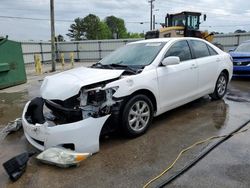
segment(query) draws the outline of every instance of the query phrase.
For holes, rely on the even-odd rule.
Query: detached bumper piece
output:
[[[25,152],[23,153],[18,155],[12,158],[4,163],[3,162],[3,166],[9,176],[12,181],[15,181],[19,179],[25,171],[27,163],[30,157],[36,153],[31,153]]]
[[[30,143],[35,147],[40,150],[45,150],[51,147],[66,146],[70,146],[70,148],[78,152],[91,153],[95,153],[99,151],[99,138],[101,130],[104,124],[110,115],[109,114],[101,117],[96,118],[90,117],[74,122],[58,124],[54,124],[49,121],[44,117],[43,108],[45,100],[41,98],[36,98],[27,103],[24,108],[22,116],[22,122],[25,136]]]

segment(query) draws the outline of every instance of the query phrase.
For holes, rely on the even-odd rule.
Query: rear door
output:
[[[218,65],[221,61],[220,57],[216,51],[211,47],[209,45],[202,41],[196,40],[189,40],[189,43],[192,51],[196,59],[198,67],[198,87],[199,93],[205,93],[211,91],[212,88],[214,88],[216,80],[216,74],[218,69]]]

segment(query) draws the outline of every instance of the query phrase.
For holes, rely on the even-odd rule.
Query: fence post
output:
[[[43,49],[41,41],[39,44],[40,46],[41,60],[42,63],[44,63]]]
[[[60,57],[59,53],[60,54],[58,43],[58,37],[55,43],[55,51],[56,57],[55,55],[56,59],[56,62],[59,62]]]
[[[237,47],[239,45],[240,39],[240,35],[236,35],[237,37]]]
[[[101,41],[98,41],[98,46],[99,56],[99,60],[101,60],[101,50],[102,52],[101,47]]]
[[[79,42],[76,42],[77,51],[76,49],[77,55],[77,61],[80,61],[79,52]]]

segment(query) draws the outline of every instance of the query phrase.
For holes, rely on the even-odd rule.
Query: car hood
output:
[[[77,68],[60,73],[50,76],[45,77],[40,90],[41,91],[41,95],[44,99],[57,100],[64,100],[78,94],[81,88],[88,85],[104,81],[106,81],[120,77],[124,71],[125,70],[121,70],[101,69],[92,68],[80,67],[82,68]]]
[[[240,58],[250,58],[250,52],[230,52],[230,54],[233,58],[237,58],[235,57]]]

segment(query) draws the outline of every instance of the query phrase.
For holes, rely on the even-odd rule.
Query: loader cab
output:
[[[200,31],[199,32],[200,20],[201,13],[195,12],[190,12],[184,11],[186,12],[183,12],[175,14],[167,14],[167,16],[165,18],[165,27],[169,28],[178,27],[183,27],[183,33],[182,37],[195,37],[202,38],[202,35]],[[205,21],[205,16],[204,19]]]
[[[167,16],[165,18],[165,27],[181,26],[186,28],[189,29],[195,30],[199,30],[200,20],[201,13],[195,12],[185,12],[187,11],[175,14],[167,14]]]
[[[174,14],[167,14],[165,18],[165,22],[159,30],[148,31],[145,36],[145,39],[154,38],[176,37],[192,37],[203,38],[203,33],[199,30],[201,13],[197,12],[191,12],[185,11],[180,13]],[[205,14],[203,19],[204,21],[206,20],[206,16]]]

